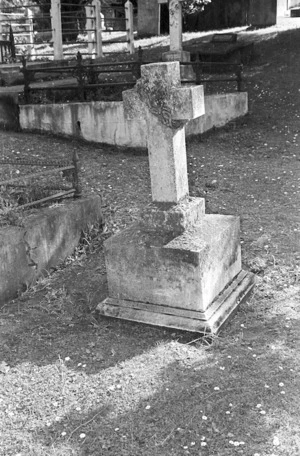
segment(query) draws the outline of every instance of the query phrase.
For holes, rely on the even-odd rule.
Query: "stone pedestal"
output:
[[[197,332],[216,333],[253,287],[253,275],[241,270],[241,256],[239,240],[239,217],[205,214],[203,199],[188,197],[177,205],[171,206],[160,204],[153,204],[145,211],[142,220],[109,239],[105,243],[105,250],[109,295],[98,307],[101,314],[150,324]]]

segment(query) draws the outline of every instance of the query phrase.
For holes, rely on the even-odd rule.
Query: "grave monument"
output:
[[[141,78],[134,89],[123,92],[124,109],[128,118],[139,116],[146,117],[152,197],[152,203],[146,207],[140,220],[107,240],[104,247],[107,273],[109,296],[97,306],[102,315],[191,331],[216,333],[253,287],[254,275],[241,269],[241,252],[239,238],[239,217],[205,214],[205,200],[189,197],[185,136],[185,125],[189,120],[204,115],[204,95],[202,86],[181,87],[179,61],[144,65],[141,70]]]
[[[162,60],[167,61],[173,61],[190,62],[190,53],[182,49],[182,0],[158,0],[159,3],[169,3],[169,22],[170,44],[170,50],[162,54]]]

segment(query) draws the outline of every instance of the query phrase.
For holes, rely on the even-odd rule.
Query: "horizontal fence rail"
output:
[[[133,87],[140,76],[142,61],[142,54],[138,52],[138,59],[130,61],[98,63],[84,62],[81,55],[78,51],[76,64],[47,67],[43,68],[41,67],[29,68],[24,57],[22,61],[23,66],[21,70],[24,75],[24,102],[27,104],[31,102],[31,94],[41,91],[61,91],[75,89],[81,102],[85,101],[87,91],[103,87]],[[74,83],[65,85],[58,84],[52,87],[48,85],[36,87],[32,87],[33,78],[36,73],[45,73],[62,75],[71,77],[75,79]],[[103,77],[110,74],[117,79],[112,81],[99,80],[99,77]]]
[[[193,69],[195,77],[190,79],[182,79],[181,82],[184,83],[194,83],[198,85],[205,83],[236,82],[237,86],[237,91],[242,91],[242,84],[243,80],[242,76],[243,66],[242,64],[233,63],[213,62],[202,62],[197,60],[192,62],[181,62],[181,65],[189,67]],[[212,77],[208,76],[210,75],[215,75]]]
[[[7,164],[16,167],[43,168],[42,170],[33,172],[26,174],[18,174],[18,176],[0,181],[0,196],[3,200],[3,195],[7,194],[11,188],[20,189],[19,199],[15,205],[13,204],[5,208],[6,212],[13,210],[18,210],[41,205],[47,202],[56,201],[71,196],[76,197],[80,197],[82,193],[79,177],[79,161],[77,153],[74,152],[71,162],[56,160],[40,160],[16,159],[4,158],[0,159],[0,164],[2,171]],[[27,201],[27,195],[34,195],[39,194],[41,197]],[[56,183],[49,183],[49,176],[53,175],[56,174]],[[36,178],[41,178],[38,184],[29,181]],[[19,203],[19,200],[26,200],[22,203]],[[33,189],[39,188],[38,193]],[[47,177],[46,182],[42,178]]]

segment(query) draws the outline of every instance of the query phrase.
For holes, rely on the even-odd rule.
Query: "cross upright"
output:
[[[180,80],[180,69],[179,62],[173,62],[155,63],[142,66],[141,71],[141,78],[134,89],[123,92],[125,114],[128,118],[145,117],[147,129],[147,142],[149,158],[152,198],[153,202],[170,203],[176,204],[189,194],[188,183],[185,132],[185,125],[189,120],[199,117],[204,114],[204,95],[202,86],[195,86],[181,87]]]

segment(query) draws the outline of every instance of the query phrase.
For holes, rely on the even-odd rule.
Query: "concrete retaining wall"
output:
[[[24,221],[24,227],[9,226],[0,228],[0,305],[13,298],[31,284],[44,272],[57,265],[73,252],[79,242],[82,231],[87,229],[88,225],[102,222],[101,205],[100,197],[95,195],[70,201],[66,201],[58,207],[39,209],[37,215],[27,216]]]
[[[132,120],[125,120],[123,102],[91,102],[87,103],[79,103],[44,105],[20,105],[20,125],[22,130],[35,130],[80,137],[85,140],[122,146],[139,147],[146,147],[147,142],[145,121],[139,118]],[[214,127],[221,127],[230,121],[245,115],[248,111],[248,98],[246,92],[205,96],[205,115],[188,123],[186,130],[187,136],[201,134]]]

